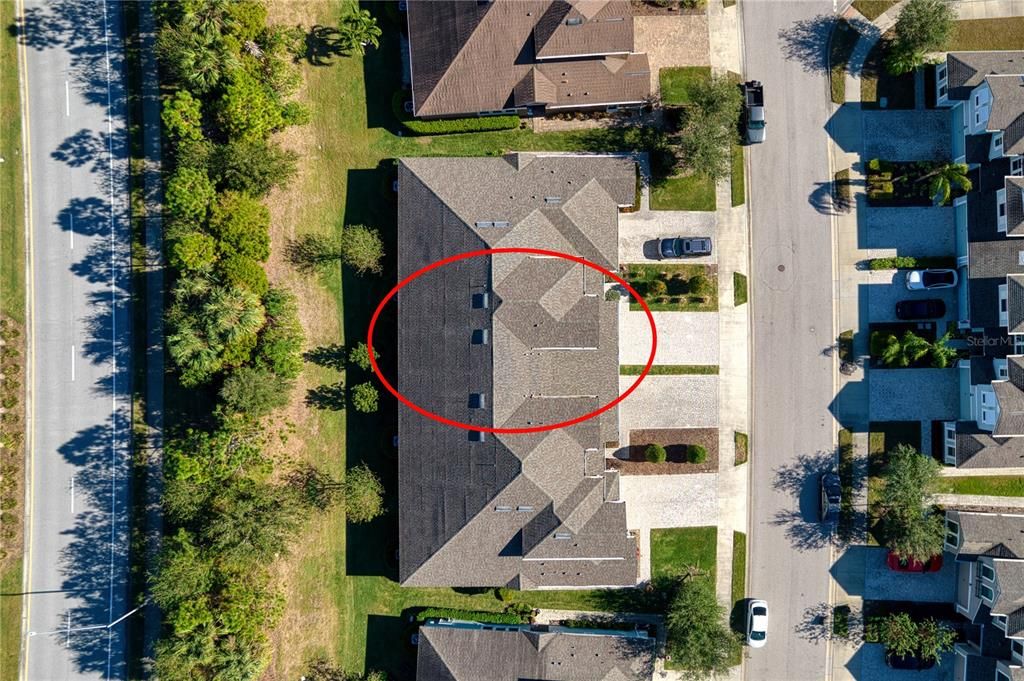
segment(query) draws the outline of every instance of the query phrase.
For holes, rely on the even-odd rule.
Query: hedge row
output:
[[[870,259],[868,262],[869,269],[874,270],[899,269],[934,268],[956,268],[956,260],[952,257],[925,257],[897,256],[895,257],[886,257]]]
[[[410,114],[405,111],[404,106],[409,96],[408,92],[397,92],[393,97],[392,101],[394,114],[406,130],[417,135],[437,135],[476,132],[487,132],[517,129],[521,126],[521,119],[516,115],[479,116],[467,118],[449,119],[423,120],[412,118]]]
[[[529,623],[529,616],[511,612],[500,612],[472,611],[442,608],[427,608],[417,614],[417,621],[421,622],[431,619],[447,619],[471,621],[483,623],[517,625]]]

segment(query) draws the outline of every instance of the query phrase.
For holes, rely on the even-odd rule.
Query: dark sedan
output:
[[[819,481],[819,514],[821,522],[835,522],[839,517],[841,502],[841,483],[839,475],[834,472],[829,472],[821,474]]]
[[[677,258],[710,255],[712,252],[712,240],[708,237],[689,237],[687,238],[669,238],[661,239],[659,245],[659,250],[663,258]]]
[[[944,317],[946,313],[946,307],[944,301],[937,299],[922,299],[918,300],[903,300],[896,303],[895,309],[897,318],[902,320],[933,319]]]

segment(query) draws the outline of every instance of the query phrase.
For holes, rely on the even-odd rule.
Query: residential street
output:
[[[128,611],[126,600],[128,549],[127,511],[129,460],[129,227],[127,219],[127,161],[126,108],[121,71],[123,67],[121,6],[115,2],[32,2],[24,7],[21,54],[26,97],[30,248],[29,443],[29,514],[25,585],[25,613],[21,679],[126,679],[124,625],[107,627]]]
[[[808,613],[829,600],[829,539],[816,522],[817,474],[833,462],[835,427],[829,408],[833,395],[834,361],[821,353],[834,342],[832,292],[832,242],[829,216],[816,210],[814,201],[831,180],[828,159],[829,98],[824,54],[828,40],[827,21],[834,11],[830,2],[752,2],[741,4],[746,77],[764,82],[768,140],[748,149],[751,222],[752,226],[753,404],[749,577],[748,596],[767,600],[771,612],[767,647],[747,652],[745,675],[753,681],[818,681],[827,677],[826,645],[806,634]]]

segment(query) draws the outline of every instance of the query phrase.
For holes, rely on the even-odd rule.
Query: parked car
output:
[[[750,647],[759,648],[764,646],[766,642],[768,618],[768,607],[765,600],[754,599],[749,602],[748,606],[747,625],[746,629],[747,635],[747,643]]]
[[[659,252],[663,258],[676,258],[709,255],[712,253],[712,242],[710,237],[681,237],[679,238],[669,238],[661,239],[659,243]]]
[[[743,120],[746,131],[746,141],[751,144],[765,142],[765,128],[766,124],[764,106],[763,87],[760,82],[751,80],[743,84],[742,88],[744,97],[743,106]]]
[[[950,269],[927,269],[923,270],[914,270],[907,272],[905,283],[908,290],[927,290],[949,288],[955,287],[958,281],[958,275],[956,270]]]
[[[894,654],[887,653],[885,659],[886,663],[890,668],[897,669],[921,671],[929,669],[935,666],[935,660],[930,658],[926,659],[910,655],[903,656]]]
[[[904,320],[927,319],[936,319],[945,316],[946,312],[946,307],[944,301],[937,299],[921,299],[919,300],[904,300],[896,302],[895,312],[898,319]]]
[[[821,522],[835,522],[839,516],[841,500],[841,484],[839,475],[834,472],[827,472],[820,475],[819,482],[819,509]]]
[[[901,558],[889,551],[886,562],[889,569],[898,572],[917,573],[938,572],[942,567],[943,563],[943,559],[941,554],[933,556],[923,562],[915,558]]]

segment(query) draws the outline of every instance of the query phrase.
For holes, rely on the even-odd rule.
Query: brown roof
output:
[[[417,116],[454,116],[541,104],[561,108],[575,108],[605,104],[641,102],[650,95],[649,65],[645,54],[633,54],[633,22],[628,0],[495,0],[483,3],[458,0],[409,1],[408,18],[414,111]]]
[[[1006,154],[1024,154],[1024,75],[999,75],[986,78],[993,97],[993,102],[987,128],[994,131],[1000,129],[1004,133],[1003,147]]]

